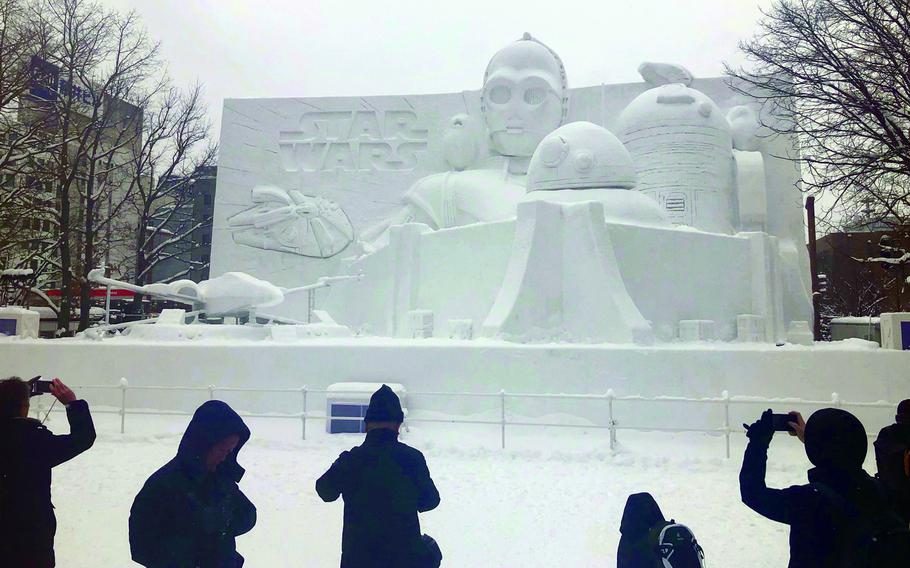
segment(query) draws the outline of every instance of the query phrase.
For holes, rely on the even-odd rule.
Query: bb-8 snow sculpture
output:
[[[544,138],[531,158],[528,174],[528,200],[541,200],[563,202],[597,201],[603,203],[606,218],[611,221],[665,226],[671,224],[656,201],[641,192],[629,191],[636,187],[637,179],[635,168],[630,154],[619,140],[605,128],[589,122],[580,121],[564,125]]]

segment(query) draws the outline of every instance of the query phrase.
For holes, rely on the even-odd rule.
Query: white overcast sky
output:
[[[760,16],[759,6],[767,6],[771,0],[550,0],[545,2],[502,0],[401,0],[393,2],[369,0],[101,0],[105,4],[120,11],[137,10],[153,38],[159,39],[169,72],[177,84],[188,85],[199,79],[204,85],[217,133],[224,98],[441,93],[479,88],[488,58],[498,49],[527,31],[552,47],[564,60],[571,86],[638,81],[637,65],[644,60],[678,62],[700,77],[722,75],[722,61],[741,62],[737,43],[753,34]]]

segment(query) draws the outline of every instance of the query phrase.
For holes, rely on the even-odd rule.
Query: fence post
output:
[[[504,389],[500,391],[501,409],[501,448],[505,450],[506,444],[506,418],[505,407],[506,393]]]
[[[722,393],[722,397],[724,401],[724,427],[726,451],[726,459],[730,459],[731,455],[731,435],[730,412],[730,395],[728,390],[724,390]]]
[[[616,434],[613,403],[615,394],[612,388],[607,390],[606,396],[608,403],[608,414],[609,436],[609,446],[611,450],[615,450],[616,438]]]
[[[842,406],[842,402],[837,392],[833,392],[835,393],[832,393],[832,401],[833,405],[837,408],[841,408]]]
[[[302,412],[301,416],[302,428],[302,439],[306,441],[306,432],[307,410],[307,387],[306,385],[301,388],[302,396]]]
[[[128,380],[123,376],[120,380],[121,398],[121,403],[120,414],[121,420],[120,429],[120,433],[123,434],[125,433],[125,426],[126,404],[126,396],[128,385]]]
[[[209,400],[213,400],[214,398],[215,385],[209,385],[208,388],[209,396]]]

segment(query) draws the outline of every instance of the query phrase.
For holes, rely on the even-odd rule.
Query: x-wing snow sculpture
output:
[[[153,284],[139,286],[105,277],[101,269],[95,269],[89,273],[88,279],[94,283],[126,289],[163,300],[173,301],[191,305],[194,311],[203,312],[210,316],[228,316],[241,314],[246,315],[250,310],[277,305],[285,299],[282,289],[264,280],[260,280],[242,272],[230,272],[215,278],[196,283],[190,280],[180,280],[167,284]]]
[[[278,287],[268,282],[241,272],[229,272],[217,277],[197,283],[190,280],[180,280],[167,284],[154,284],[139,286],[105,277],[102,269],[96,269],[89,272],[88,279],[97,284],[125,289],[164,300],[179,302],[191,305],[193,312],[205,313],[209,317],[234,316],[245,317],[259,309],[279,305],[287,296],[303,292],[309,292],[330,286],[334,282],[344,280],[358,279],[361,275],[320,278],[316,283],[292,289]],[[275,321],[298,322],[268,316]]]

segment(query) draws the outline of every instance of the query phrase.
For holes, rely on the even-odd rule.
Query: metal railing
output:
[[[835,392],[829,400],[813,400],[786,398],[733,397],[726,389],[719,397],[692,398],[668,396],[649,397],[639,396],[617,396],[612,389],[603,394],[565,394],[517,393],[501,390],[497,393],[447,392],[407,392],[408,397],[470,398],[497,399],[499,404],[499,420],[487,420],[464,418],[426,418],[406,417],[405,424],[432,423],[494,425],[500,428],[501,448],[505,450],[507,427],[538,427],[600,429],[609,430],[609,448],[615,450],[618,430],[682,433],[706,433],[723,435],[725,442],[725,456],[731,458],[731,434],[745,432],[742,428],[732,426],[730,413],[732,405],[779,405],[786,404],[788,408],[832,406],[847,409],[895,409],[897,404],[888,402],[867,402],[845,401]],[[120,415],[120,433],[125,433],[126,415],[191,416],[191,412],[127,408],[127,391],[190,392],[207,392],[209,400],[215,399],[215,393],[275,393],[296,394],[300,396],[301,411],[296,413],[261,413],[237,412],[243,417],[293,419],[300,420],[302,440],[307,440],[307,420],[362,421],[359,417],[328,416],[323,412],[313,412],[308,409],[309,395],[340,394],[336,392],[322,389],[310,389],[306,386],[298,388],[249,388],[209,386],[201,387],[177,386],[131,386],[125,378],[116,385],[77,385],[77,389],[120,390],[120,409],[95,409],[92,413]],[[616,402],[634,404],[664,404],[723,405],[723,422],[721,426],[712,428],[622,425],[615,418],[615,406]],[[525,421],[507,420],[507,399],[574,400],[604,401],[607,419],[605,424]],[[33,409],[37,418],[45,413],[39,399]],[[343,391],[345,395],[357,394],[370,395],[372,391]]]

